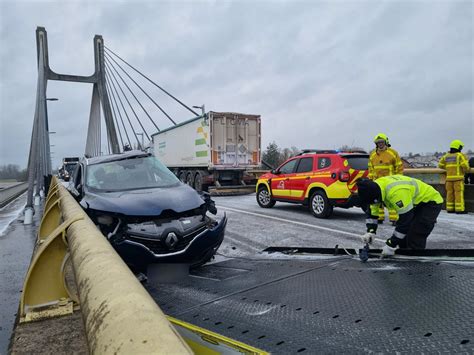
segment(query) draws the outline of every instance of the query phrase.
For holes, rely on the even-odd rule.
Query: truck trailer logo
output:
[[[166,146],[166,142],[159,142],[158,145],[158,154],[161,156],[163,156],[165,152]]]
[[[196,157],[208,157],[207,140],[208,134],[205,132],[203,127],[206,126],[206,122],[207,121],[203,120],[201,122],[201,126],[197,127],[197,129],[196,133],[198,138],[196,140],[195,138]]]

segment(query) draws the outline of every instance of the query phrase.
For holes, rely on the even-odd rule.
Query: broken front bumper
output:
[[[159,253],[154,252],[152,247],[145,242],[139,242],[128,238],[119,243],[115,244],[114,247],[127,264],[134,266],[139,269],[145,268],[147,264],[158,263],[182,263],[194,265],[204,262],[213,255],[220,245],[224,237],[225,228],[227,223],[227,218],[225,214],[216,225],[206,229],[194,236],[182,249],[175,251],[170,251],[166,253],[161,252]]]

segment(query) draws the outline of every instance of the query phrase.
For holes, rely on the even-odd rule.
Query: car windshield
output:
[[[86,181],[86,187],[97,190],[114,191],[166,187],[178,185],[179,181],[173,173],[156,158],[151,155],[146,157],[139,157],[90,165],[87,168]]]
[[[357,170],[367,170],[368,168],[368,156],[345,156],[344,158],[346,159],[348,163],[350,168]]]

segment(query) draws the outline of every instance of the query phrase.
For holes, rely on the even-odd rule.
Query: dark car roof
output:
[[[145,152],[138,150],[130,150],[132,151],[127,151],[122,153],[116,154],[107,155],[99,156],[91,158],[84,158],[83,162],[84,161],[86,165],[91,165],[108,162],[116,161],[133,158],[138,157],[145,157],[150,156],[153,154],[146,152]]]

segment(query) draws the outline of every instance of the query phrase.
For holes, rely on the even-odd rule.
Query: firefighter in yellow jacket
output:
[[[391,148],[388,137],[384,133],[380,133],[375,136],[374,141],[376,147],[370,154],[368,165],[369,175],[368,174],[369,179],[374,180],[382,177],[399,174],[399,175],[403,174],[403,165],[400,157],[397,151]],[[398,216],[395,210],[389,208],[389,220],[394,225],[398,219]],[[379,210],[378,223],[383,223],[385,216],[383,207]]]
[[[464,202],[464,176],[469,170],[469,165],[466,156],[461,151],[464,145],[462,141],[458,140],[453,140],[450,145],[450,152],[444,155],[439,162],[438,167],[446,170],[446,208],[448,213],[456,213],[461,214],[466,213]]]

